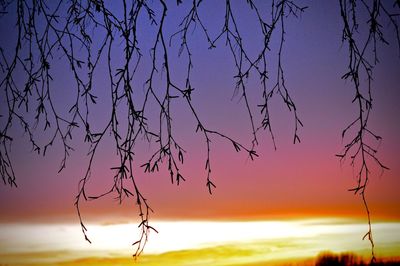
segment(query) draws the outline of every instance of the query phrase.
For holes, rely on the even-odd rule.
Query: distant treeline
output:
[[[378,259],[373,262],[364,260],[365,258],[356,255],[352,253],[346,253],[336,254],[329,252],[325,252],[318,255],[314,266],[366,266],[368,265],[381,266],[383,265],[388,266],[400,265],[400,258],[386,259]]]

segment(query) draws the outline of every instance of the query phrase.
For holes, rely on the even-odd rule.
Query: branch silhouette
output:
[[[343,23],[342,42],[348,44],[348,62],[347,71],[341,78],[346,80],[349,79],[353,85],[355,94],[352,103],[356,105],[358,109],[358,114],[355,119],[342,131],[342,139],[354,129],[356,133],[344,147],[343,153],[337,155],[342,161],[350,157],[350,164],[356,171],[357,186],[348,190],[360,194],[367,214],[368,224],[368,230],[363,239],[367,238],[371,244],[371,249],[372,261],[375,261],[374,244],[372,233],[371,219],[370,212],[366,198],[366,192],[371,172],[370,160],[376,163],[380,168],[382,172],[389,169],[377,157],[377,152],[376,143],[371,143],[371,138],[380,144],[382,138],[371,130],[368,125],[373,100],[372,93],[373,67],[379,62],[378,58],[377,41],[388,45],[382,30],[383,20],[385,17],[395,29],[398,45],[400,45],[399,37],[398,24],[397,18],[399,14],[389,12],[381,1],[377,0],[368,2],[364,1],[354,1],[340,0],[340,13]],[[359,18],[363,13],[367,13],[367,24],[358,24]],[[363,38],[357,38],[363,31],[367,32],[367,37],[365,41],[359,41]],[[400,8],[400,3],[396,0],[394,7]],[[372,52],[373,60],[371,61],[369,51]],[[365,76],[367,81],[364,85],[362,81]]]
[[[293,116],[294,126],[293,143],[300,142],[299,131],[303,125],[286,79],[284,64],[284,48],[287,20],[301,16],[307,7],[290,0],[273,0],[266,4],[258,1],[248,0],[242,3],[256,20],[263,40],[261,47],[253,56],[245,46],[240,18],[233,1],[224,0],[223,25],[215,34],[211,34],[206,22],[202,17],[203,0],[176,1],[177,8],[182,8],[182,20],[173,33],[169,34],[166,25],[171,2],[163,0],[151,1],[131,1],[123,0],[111,3],[100,0],[60,0],[56,1],[36,0],[2,0],[1,4],[0,20],[15,28],[13,39],[0,47],[1,94],[5,101],[0,132],[0,174],[5,185],[17,186],[15,168],[10,157],[10,147],[13,141],[12,124],[20,124],[34,151],[43,156],[57,141],[63,148],[59,172],[67,167],[68,158],[73,150],[71,142],[77,132],[83,132],[85,141],[89,147],[87,168],[79,182],[78,191],[74,202],[84,238],[90,241],[80,207],[82,202],[98,199],[111,194],[121,203],[129,197],[138,207],[140,238],[133,243],[136,257],[142,253],[150,232],[156,230],[150,223],[152,208],[137,182],[137,177],[143,173],[157,172],[165,163],[171,183],[181,184],[188,175],[181,170],[186,152],[176,134],[177,129],[172,122],[174,118],[173,107],[180,103],[186,105],[197,127],[193,130],[202,136],[207,151],[204,159],[206,188],[210,194],[216,186],[212,173],[212,140],[217,139],[231,143],[235,152],[243,152],[252,160],[258,157],[256,149],[260,132],[268,132],[276,150],[275,138],[269,110],[271,99],[277,94]],[[390,9],[380,1],[363,1],[339,0],[343,24],[343,41],[349,45],[348,71],[342,78],[352,80],[356,95],[353,101],[359,108],[359,116],[343,131],[342,138],[352,128],[358,128],[358,133],[344,148],[344,152],[338,156],[343,160],[350,156],[353,167],[359,158],[362,163],[358,173],[358,183],[354,191],[361,194],[368,216],[369,231],[366,235],[371,243],[374,256],[370,214],[365,196],[369,175],[368,158],[372,159],[383,169],[387,169],[376,156],[377,151],[366,139],[366,135],[372,136],[379,142],[381,138],[368,128],[367,124],[372,104],[372,64],[366,59],[370,48],[374,54],[374,64],[378,63],[377,42],[387,43],[382,32],[381,20],[385,19],[394,26],[400,51],[398,20],[399,1]],[[235,82],[234,96],[238,96],[248,115],[251,134],[251,145],[246,145],[220,130],[209,127],[192,99],[196,91],[192,76],[194,62],[191,41],[192,31],[200,31],[210,50],[220,46],[227,48],[234,62]],[[118,163],[109,166],[114,173],[111,188],[98,195],[88,195],[87,188],[99,147],[111,136]],[[55,100],[56,89],[53,83],[53,67],[57,65],[56,61],[66,62],[67,74],[71,75],[75,83],[69,92],[75,99],[64,109]],[[102,65],[106,67],[109,96],[111,109],[103,126],[93,123],[94,107],[99,100],[94,87]],[[363,44],[357,40],[358,14],[356,2],[369,13],[369,36]],[[179,46],[178,56],[185,55],[185,75],[183,84],[171,66],[171,48],[174,44]],[[258,105],[254,106],[249,97],[249,88],[246,83],[250,75],[259,76],[261,92]],[[144,162],[137,164],[138,146],[140,142],[155,144],[157,148]],[[143,59],[148,51],[150,55],[150,68],[146,74],[142,97],[137,96],[138,86],[134,82],[146,69]],[[276,76],[270,85],[267,55],[277,55]],[[143,52],[142,47],[149,44],[139,33],[147,29],[151,37],[150,50]],[[366,75],[368,82],[366,93],[360,82],[361,75]],[[44,144],[39,144],[41,132],[48,132],[49,137]],[[277,52],[270,48],[273,38],[277,38],[279,44]],[[256,107],[261,113],[260,122],[254,111]],[[151,112],[157,112],[157,118],[152,117]]]

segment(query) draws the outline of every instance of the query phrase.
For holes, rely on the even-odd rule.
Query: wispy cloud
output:
[[[313,257],[323,251],[330,250],[334,252],[355,252],[359,255],[369,256],[369,242],[361,240],[366,224],[350,221],[333,219],[318,220],[235,222],[156,222],[155,226],[161,233],[151,236],[144,255],[139,258],[140,265],[160,265],[160,261],[165,265],[224,265],[242,265],[255,264],[268,261],[272,262],[300,260]],[[2,224],[0,228],[0,262],[10,264],[28,264],[37,263],[53,265],[127,265],[132,263],[131,252],[131,244],[135,238],[136,230],[136,224],[89,225],[88,229],[93,241],[92,245],[85,242],[80,234],[79,228],[75,225],[61,224],[43,224],[39,225],[19,224]],[[377,256],[382,257],[388,257],[399,256],[400,244],[400,223],[379,223],[374,225],[374,231]]]

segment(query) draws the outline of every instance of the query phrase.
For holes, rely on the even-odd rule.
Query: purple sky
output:
[[[162,166],[159,174],[145,174],[138,168],[136,175],[139,185],[155,211],[154,217],[158,219],[255,219],[273,217],[327,216],[342,216],[365,217],[361,199],[346,190],[356,185],[347,161],[341,166],[335,155],[342,150],[341,132],[357,115],[356,105],[351,103],[354,93],[351,82],[342,80],[341,76],[346,72],[347,58],[347,46],[341,43],[342,25],[338,3],[331,1],[320,3],[304,1],[309,7],[300,17],[287,19],[283,59],[287,86],[295,102],[304,126],[300,131],[301,143],[293,145],[293,118],[277,95],[271,102],[271,121],[276,138],[277,148],[275,152],[268,132],[259,134],[260,145],[255,148],[260,156],[253,162],[243,153],[236,153],[231,144],[216,137],[212,141],[213,179],[217,187],[212,196],[207,193],[204,166],[206,147],[201,135],[195,133],[196,123],[183,100],[174,105],[173,129],[182,146],[187,150],[182,170],[187,181],[179,186],[171,185],[166,166]],[[59,162],[62,158],[60,144],[55,144],[46,157],[35,155],[20,126],[15,124],[13,128],[14,140],[11,150],[16,172],[18,189],[0,185],[1,220],[8,221],[23,220],[76,219],[73,203],[79,180],[84,174],[88,159],[85,155],[90,148],[87,144],[82,145],[83,133],[78,131],[71,142],[75,150],[67,162],[67,168],[58,175]],[[399,53],[392,27],[384,27],[391,46],[378,45],[380,62],[374,70],[373,106],[369,126],[384,138],[377,155],[391,170],[380,175],[379,169],[375,167],[367,193],[374,219],[400,218],[399,174],[400,126],[398,115],[400,111],[398,87],[400,83]],[[251,145],[251,129],[244,103],[239,96],[233,97],[235,71],[232,59],[223,39],[218,42],[216,49],[209,50],[202,31],[195,29],[189,43],[193,52],[193,104],[209,128],[219,130],[247,146]],[[114,175],[109,169],[116,164],[115,150],[112,145],[112,139],[106,139],[97,156],[88,190],[95,194],[107,190]],[[95,128],[104,126],[110,112],[110,91],[106,65],[103,59],[96,74],[94,93],[99,99],[90,118]],[[53,61],[51,69],[55,101],[61,108],[74,98],[74,85],[67,63],[61,59]],[[121,208],[116,208],[117,202],[109,198],[83,205],[83,213],[89,217],[122,217],[133,219],[137,216],[131,202],[125,202]],[[243,5],[235,2],[233,6],[242,30],[245,45],[250,55],[259,48],[260,36],[256,30],[256,22]],[[143,62],[134,82],[139,96],[144,92],[144,82],[150,69],[149,43],[154,37],[154,30],[144,24],[139,30]],[[200,13],[213,37],[222,26],[223,20],[223,7],[205,3]],[[171,70],[176,84],[184,85],[185,55],[178,59],[177,38],[170,49]],[[260,121],[258,104],[261,100],[261,89],[257,76],[251,76],[248,81],[249,98],[256,122]],[[278,39],[274,38],[268,64],[270,75],[269,87],[275,83]],[[172,33],[183,12],[172,5],[167,16],[167,32]],[[142,165],[155,146],[140,144],[136,147],[137,165]],[[7,36],[12,28],[2,23],[0,27],[2,36]],[[0,45],[10,48],[13,42],[2,37]],[[44,144],[45,133],[37,140]],[[150,107],[148,116],[156,117]],[[100,42],[100,37],[95,36],[93,43]],[[41,135],[41,124],[35,131]],[[119,56],[112,59],[118,65]],[[2,115],[6,111],[1,107]]]

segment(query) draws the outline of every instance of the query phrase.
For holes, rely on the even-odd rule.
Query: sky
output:
[[[340,78],[346,72],[347,46],[341,43],[341,24],[338,4],[332,0],[321,4],[304,1],[309,7],[300,17],[287,20],[283,59],[287,86],[295,102],[304,127],[299,129],[301,143],[293,144],[293,118],[277,96],[272,100],[271,119],[277,146],[275,150],[268,132],[259,134],[258,158],[253,161],[244,153],[236,153],[230,143],[218,138],[212,138],[213,180],[217,187],[211,196],[207,191],[204,164],[207,150],[203,139],[195,132],[196,124],[187,107],[179,102],[174,108],[174,131],[186,152],[182,172],[187,180],[178,186],[171,183],[165,165],[156,174],[137,172],[137,182],[155,212],[150,217],[156,221],[246,221],[297,220],[315,218],[344,218],[366,223],[366,214],[360,197],[348,191],[356,182],[348,161],[341,164],[335,154],[340,153],[346,142],[341,140],[341,132],[357,115],[356,106],[351,102],[354,94],[351,82]],[[84,174],[88,159],[89,145],[82,144],[83,134],[78,132],[71,142],[75,150],[68,159],[66,169],[57,174],[62,157],[60,144],[55,144],[45,157],[35,154],[21,128],[17,126],[12,127],[15,141],[10,149],[16,172],[18,189],[0,185],[0,222],[8,224],[29,223],[58,223],[79,224],[73,203],[78,189],[78,181]],[[374,69],[373,94],[374,100],[369,125],[383,140],[379,146],[378,158],[391,169],[382,173],[375,166],[367,191],[367,198],[373,222],[398,222],[400,218],[400,196],[398,192],[400,171],[399,156],[400,145],[399,100],[399,53],[392,28],[384,25],[391,46],[378,45],[380,62]],[[202,33],[197,28],[189,44],[193,50],[193,104],[209,128],[219,130],[247,146],[251,144],[251,128],[243,100],[234,96],[234,64],[224,41],[219,42],[216,49],[209,50]],[[82,203],[83,218],[90,223],[133,223],[137,221],[136,205],[128,200],[121,205],[110,196],[99,200]],[[108,189],[113,179],[111,167],[115,166],[116,158],[111,139],[106,139],[99,151],[88,189],[89,193],[98,194]],[[104,126],[109,109],[109,89],[104,81],[106,66],[100,65],[95,90],[99,103],[91,118],[94,124]],[[66,64],[55,60],[53,70],[56,103],[62,106],[73,98],[71,94],[72,78],[65,74]],[[244,28],[245,44],[249,50],[257,49],[258,34],[251,30],[256,24],[236,1],[234,8]],[[212,35],[223,24],[222,5],[209,8],[206,4],[202,13]],[[257,78],[251,77],[248,82],[250,103],[257,121],[260,121],[259,110],[261,91]],[[138,72],[137,89],[141,90],[149,62],[147,41],[152,39],[151,29],[144,27],[142,33],[144,57],[143,70]],[[177,82],[182,84],[185,56],[178,58],[178,50],[172,41],[171,54],[172,66]],[[167,32],[172,32],[183,13],[172,6],[167,16]],[[139,166],[145,162],[145,158],[157,146],[153,145],[138,145],[136,152]],[[274,84],[277,44],[276,40],[272,45],[270,85]],[[1,46],[12,47],[12,42],[2,38]],[[3,24],[0,28],[1,32],[10,34],[10,28]],[[38,127],[37,134],[42,134]]]
[[[338,254],[351,251],[360,256],[368,258],[370,254],[369,243],[360,241],[359,235],[363,233],[365,228],[363,223],[355,223],[350,220],[342,219],[309,219],[298,221],[252,221],[244,222],[164,221],[154,223],[160,233],[156,235],[152,235],[143,255],[137,259],[139,265],[180,265],[280,265],[284,263],[297,261],[306,264],[313,257],[323,252],[330,251]],[[2,239],[0,257],[3,263],[15,263],[31,265],[32,261],[44,265],[66,265],[105,265],[132,265],[131,250],[125,248],[130,245],[130,240],[126,234],[135,235],[135,224],[116,224],[102,225],[90,224],[90,231],[93,235],[93,244],[89,245],[81,240],[81,236],[77,225],[57,223],[58,224],[35,224],[28,227],[22,224],[4,225],[0,228],[0,235]],[[398,256],[399,242],[399,223],[386,223],[375,223],[376,240],[377,244],[376,251],[380,258],[389,258]],[[47,232],[50,237],[43,237],[43,232]],[[57,240],[61,238],[62,242]]]

